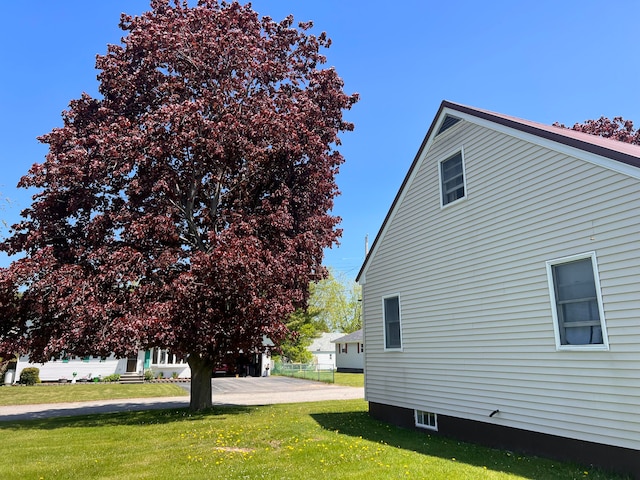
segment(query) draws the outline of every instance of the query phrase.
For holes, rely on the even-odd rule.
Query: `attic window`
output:
[[[443,121],[440,126],[439,130],[437,131],[436,136],[439,135],[445,131],[453,126],[460,121],[460,119],[449,115],[446,115]]]
[[[440,163],[441,198],[443,207],[459,199],[465,198],[465,189],[464,167],[463,152],[459,151],[454,155],[446,159]]]

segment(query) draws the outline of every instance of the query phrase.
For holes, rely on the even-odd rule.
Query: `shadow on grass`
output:
[[[148,404],[144,405],[146,409],[130,411],[132,403],[122,403],[123,411],[115,412],[88,411],[85,407],[82,414],[72,413],[67,409],[61,411],[59,416],[54,416],[40,419],[36,418],[4,421],[0,423],[0,431],[5,430],[51,430],[59,428],[82,428],[104,426],[120,426],[166,424],[175,422],[199,420],[204,418],[211,419],[218,417],[222,420],[225,416],[252,412],[256,407],[230,406],[218,406],[198,412],[190,412],[188,408],[173,408],[169,405],[164,405],[170,408],[157,409],[149,408]]]
[[[628,478],[609,473],[591,469],[586,469],[582,466],[531,456],[526,456],[511,452],[463,442],[442,436],[398,427],[373,419],[368,412],[356,412],[322,413],[311,414],[312,418],[324,429],[417,453],[457,462],[532,479],[550,478],[557,479],[571,478],[610,479]]]

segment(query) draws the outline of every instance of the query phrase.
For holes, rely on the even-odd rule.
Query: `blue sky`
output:
[[[640,2],[633,0],[612,0],[606,4],[593,0],[541,0],[534,2],[493,1],[429,1],[261,0],[252,2],[255,11],[279,20],[291,13],[299,21],[314,20],[316,32],[327,31],[334,44],[325,53],[344,81],[346,93],[359,92],[362,100],[345,116],[357,126],[354,132],[343,134],[341,151],[347,160],[337,179],[342,192],[333,212],[343,218],[341,247],[327,251],[326,264],[352,278],[357,274],[364,257],[364,239],[367,234],[372,242],[442,100],[447,100],[548,124],[559,121],[569,125],[592,118],[622,116],[640,123],[640,100],[637,93],[640,76],[637,48],[640,42]],[[148,9],[148,0],[66,1],[24,0],[3,4],[0,61],[0,189],[3,199],[0,218],[9,225],[18,220],[20,211],[29,205],[31,193],[14,187],[33,163],[43,161],[46,150],[35,138],[62,124],[60,113],[83,92],[97,95],[95,55],[105,53],[107,43],[119,43],[122,32],[117,28],[120,12],[136,14]],[[2,256],[0,266],[6,266],[10,260]]]

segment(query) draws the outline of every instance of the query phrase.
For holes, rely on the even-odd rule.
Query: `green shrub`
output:
[[[108,375],[102,378],[102,381],[105,382],[118,382],[120,379],[120,374],[114,373],[115,374]]]
[[[36,383],[40,383],[39,372],[39,368],[33,367],[29,367],[23,369],[21,373],[19,383],[27,385],[35,385]]]
[[[152,381],[154,378],[154,374],[152,370],[151,369],[147,369],[144,373],[144,380],[147,381]]]

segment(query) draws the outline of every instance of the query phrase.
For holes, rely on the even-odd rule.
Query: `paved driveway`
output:
[[[262,405],[280,403],[292,403],[329,400],[358,399],[364,397],[364,389],[360,387],[350,387],[278,376],[268,377],[222,378],[215,378],[212,383],[213,393],[213,403],[218,404],[241,405]]]
[[[269,377],[223,378],[215,378],[212,383],[214,405],[260,405],[363,398],[364,394],[363,388],[342,386],[278,376]],[[182,397],[166,397],[139,399],[115,400],[16,406],[0,406],[0,422],[24,420],[53,417],[140,410],[172,408],[183,408],[189,406],[189,396]],[[190,390],[190,383],[178,384],[186,390]]]

